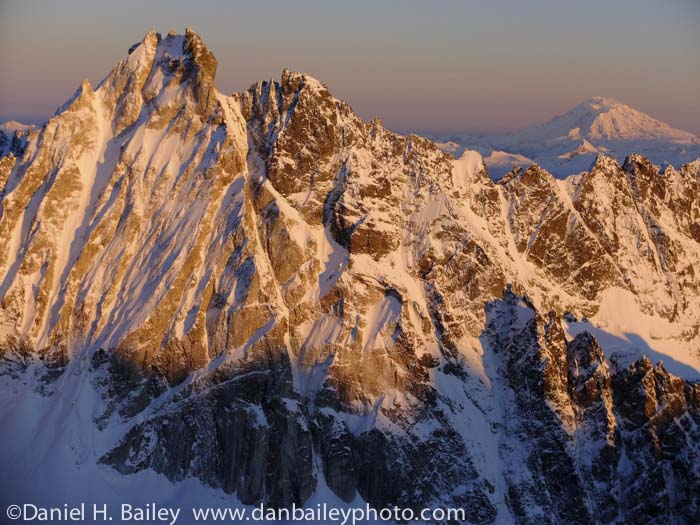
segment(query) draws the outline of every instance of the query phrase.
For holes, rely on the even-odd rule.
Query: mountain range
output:
[[[653,163],[664,167],[669,164],[679,167],[700,157],[700,138],[689,132],[676,129],[612,98],[594,97],[545,123],[532,125],[518,131],[499,134],[430,136],[445,150],[458,156],[466,149],[475,149],[483,154],[490,173],[497,180],[517,166],[524,167],[536,163],[559,178],[588,171],[598,155],[613,156],[621,162],[632,152],[643,155]]]
[[[144,501],[286,506],[318,504],[464,508],[468,523],[567,524],[596,523],[699,523],[700,519],[700,161],[660,168],[634,150],[622,161],[599,153],[588,170],[560,181],[540,165],[511,170],[496,183],[478,151],[464,151],[456,158],[425,138],[393,134],[377,119],[366,123],[315,78],[285,69],[278,80],[256,82],[246,91],[226,95],[216,88],[217,60],[198,35],[189,28],[184,35],[147,33],[95,88],[86,80],[46,124],[14,133],[0,160],[0,460],[4,467],[0,502]],[[604,118],[594,127],[581,115],[576,142],[607,134]]]

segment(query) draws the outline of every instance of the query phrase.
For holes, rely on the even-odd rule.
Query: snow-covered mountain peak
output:
[[[617,171],[620,169],[620,165],[614,157],[608,155],[602,154],[598,154],[595,159],[591,166],[591,171],[603,170],[604,171]]]
[[[513,134],[520,140],[537,137],[550,144],[572,140],[586,140],[596,145],[606,141],[655,140],[662,139],[678,143],[698,143],[698,137],[689,132],[675,129],[665,123],[660,121],[613,98],[607,97],[595,96],[578,104],[568,111],[542,124],[536,124]]]
[[[671,163],[678,167],[700,155],[700,138],[689,132],[677,129],[611,97],[595,96],[578,104],[566,112],[543,123],[535,124],[517,131],[495,135],[434,137],[442,148],[458,156],[461,149],[477,149],[484,155],[491,174],[497,179],[511,169],[516,156],[538,163],[560,178],[587,170],[598,154],[610,155],[621,161],[629,154],[640,153],[647,157],[655,164]]]
[[[142,40],[129,48],[126,63],[126,71],[133,71],[143,64],[146,57],[159,50],[161,56],[166,57],[171,60],[183,60],[188,59],[204,70],[211,76],[215,76],[217,64],[213,54],[208,48],[200,37],[191,27],[187,27],[183,35],[172,30],[164,37],[158,32],[154,30],[149,30]]]
[[[654,140],[663,139],[680,143],[698,143],[697,137],[691,133],[675,129],[669,125],[621,103],[617,102],[610,104],[599,104],[600,109],[591,123],[588,134],[592,139],[613,141],[630,140]],[[593,109],[598,105],[594,104],[590,106]]]
[[[303,83],[307,87],[316,91],[327,91],[325,84],[311,75],[301,72],[294,71],[287,68],[284,68],[281,75],[281,79],[282,83]]]
[[[94,94],[94,90],[88,78],[82,80],[80,85],[69,99],[56,110],[55,115],[59,115],[72,108],[77,109],[82,103],[86,103]]]
[[[330,95],[333,100],[337,100],[330,93],[326,85],[322,82],[309,74],[292,70],[288,68],[284,68],[280,74],[279,81],[274,78],[267,80],[261,80],[254,83],[249,87],[248,92],[260,95],[264,93],[269,94],[275,93],[282,87],[284,87],[292,92],[297,93],[302,90],[316,94],[322,93],[326,96]]]
[[[611,107],[620,104],[618,100],[610,97],[598,96],[594,96],[580,104],[585,104],[593,109],[597,110],[603,107]]]
[[[33,126],[24,124],[14,120],[9,120],[0,124],[0,131],[8,133],[13,133],[16,131],[27,131],[33,128]]]
[[[0,124],[0,157],[4,156],[10,153],[16,156],[20,155],[26,145],[27,137],[34,128],[34,125],[26,125],[14,120],[10,120]]]
[[[213,54],[204,43],[200,37],[192,28],[187,27],[185,34],[183,51],[196,67],[200,70],[207,76],[213,80],[215,78],[217,66],[217,61]]]
[[[498,184],[487,178],[488,162],[531,164],[531,159],[497,150],[486,158],[472,150],[455,159],[424,138],[394,134],[377,119],[366,123],[313,77],[291,71],[228,97],[215,89],[216,59],[191,29],[183,35],[148,33],[95,89],[85,82],[57,115],[27,136],[15,134],[0,164],[0,461],[10,478],[23,481],[16,496],[0,484],[0,497],[76,494],[120,486],[152,497],[142,484],[151,470],[176,483],[200,480],[237,504],[301,505],[321,501],[418,507],[453,506],[467,509],[469,523],[618,523],[618,513],[632,523],[679,522],[697,507],[700,479],[693,462],[700,454],[700,386],[690,382],[699,376],[700,290],[695,268],[700,267],[700,162],[663,177],[641,157],[630,156],[626,173],[604,145],[589,138],[591,108],[579,108],[576,118],[560,119],[551,148],[577,152],[570,160],[596,161],[589,173],[558,182],[546,166],[515,170]],[[49,440],[27,440],[50,427]],[[623,355],[626,366],[610,366],[615,355]]]

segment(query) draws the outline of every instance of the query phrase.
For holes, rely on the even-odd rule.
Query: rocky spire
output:
[[[593,171],[562,183],[537,166],[513,173],[497,185],[486,178],[482,157],[474,151],[455,159],[424,138],[399,135],[362,119],[313,77],[285,70],[279,81],[261,82],[242,94],[227,97],[215,90],[216,59],[193,31],[182,35],[149,33],[94,91],[86,83],[63,110],[29,138],[22,159],[0,158],[0,387],[2,419],[15,399],[30,399],[33,416],[16,424],[47,421],[57,430],[44,450],[31,449],[31,457],[47,458],[60,442],[72,469],[74,450],[85,463],[97,458],[125,474],[153,468],[175,482],[192,476],[247,503],[302,504],[324,486],[343,500],[390,506],[466,508],[469,523],[615,523],[621,508],[636,523],[683,522],[698,515],[698,386],[649,363],[608,367],[607,341],[656,357],[659,334],[671,334],[668,366],[690,376],[699,330],[698,249],[697,165],[670,179],[654,175],[666,187],[663,199],[655,192],[629,191],[628,172],[601,156]],[[20,470],[42,476],[56,475],[24,461]],[[607,337],[570,336],[583,327]],[[16,453],[1,446],[3,465]],[[33,427],[21,435],[43,434]]]

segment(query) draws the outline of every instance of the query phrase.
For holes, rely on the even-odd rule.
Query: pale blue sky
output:
[[[611,96],[678,127],[700,134],[700,0],[592,0],[577,2],[547,0],[437,1],[279,1],[217,2],[212,0],[99,2],[83,0],[59,2],[0,0],[0,119],[42,120],[71,95],[84,77],[96,84],[150,27],[162,32],[193,26],[219,59],[217,85],[224,92],[244,89],[258,79],[277,78],[283,66],[309,73],[324,81],[335,95],[346,100],[364,119],[379,115],[389,128],[452,132],[505,131],[550,118],[592,95]]]

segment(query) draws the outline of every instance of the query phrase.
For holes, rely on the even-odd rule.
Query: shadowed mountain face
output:
[[[325,498],[383,506],[463,506],[471,523],[679,523],[699,520],[700,389],[695,381],[700,357],[700,162],[660,171],[642,156],[630,155],[623,165],[602,155],[585,174],[559,182],[539,166],[513,171],[496,184],[489,178],[482,156],[472,151],[455,160],[427,139],[390,133],[378,120],[366,123],[316,79],[286,70],[279,81],[259,82],[245,92],[226,96],[215,89],[216,58],[190,29],[184,36],[149,33],[96,89],[86,82],[44,127],[24,132],[21,144],[0,159],[0,383],[3,419],[33,408],[26,424],[2,427],[3,461],[30,481],[41,475],[45,458],[65,448],[64,479],[76,465],[99,476],[142,480],[145,472],[158,472],[177,484],[195,478],[245,504],[263,501],[282,506]],[[38,441],[32,458],[19,450],[20,436],[49,420],[58,431],[51,443]],[[653,364],[644,354],[663,357],[669,365]]]

